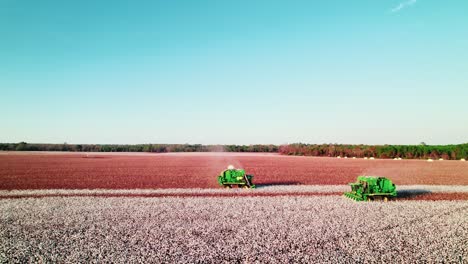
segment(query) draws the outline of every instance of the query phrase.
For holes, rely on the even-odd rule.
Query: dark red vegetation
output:
[[[468,200],[468,193],[427,193],[423,194],[420,194],[403,198],[399,197],[394,200],[423,200],[428,201],[449,200],[464,200],[464,201]]]
[[[254,181],[256,185],[330,184],[346,184],[354,181],[358,175],[374,175],[390,177],[395,184],[410,185],[422,184],[435,185],[468,185],[468,162],[454,161],[435,161],[431,163],[420,160],[373,160],[303,157],[261,154],[254,155],[205,153],[201,154],[153,154],[137,155],[89,154],[79,153],[75,154],[25,153],[2,153],[0,157],[0,189],[6,190],[13,189],[93,189],[97,188],[114,189],[159,188],[214,188],[219,187],[216,181],[216,175],[230,164],[245,168],[248,173],[254,175]]]

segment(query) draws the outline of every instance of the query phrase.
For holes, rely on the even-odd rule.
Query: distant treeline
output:
[[[156,153],[175,152],[212,152],[216,151],[221,152],[278,152],[278,146],[274,145],[212,145],[190,144],[140,144],[132,145],[110,144],[44,144],[20,142],[21,143],[0,143],[0,150],[7,151],[59,151],[82,152],[152,152]]]
[[[19,143],[0,143],[0,151],[60,151],[83,152],[152,152],[156,153],[175,152],[261,152],[279,153],[285,155],[319,156],[330,157],[355,157],[360,158],[364,157],[387,158],[424,159],[428,158],[437,159],[441,158],[446,159],[468,159],[468,143],[456,145],[428,145],[424,144],[416,145],[351,145],[329,144],[304,144],[300,143],[277,146],[278,145],[212,145],[190,144],[143,144],[131,145],[109,144],[42,144],[21,142]]]
[[[359,158],[366,157],[384,158],[425,159],[429,158],[436,159],[442,158],[445,159],[466,159],[468,156],[468,143],[456,145],[428,145],[424,144],[416,145],[350,145],[328,144],[317,145],[313,144],[303,144],[300,143],[296,144],[283,145],[279,147],[279,153],[286,155],[320,156],[334,157],[338,156],[345,157],[355,157]]]

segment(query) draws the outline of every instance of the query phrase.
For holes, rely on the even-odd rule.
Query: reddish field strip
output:
[[[169,193],[171,194],[157,193],[148,194],[140,193],[121,194],[103,193],[95,193],[93,194],[45,194],[23,195],[14,195],[8,196],[0,195],[0,199],[7,199],[30,198],[35,198],[58,197],[143,197],[150,198],[173,197],[179,197],[183,198],[188,197],[266,197],[289,196],[331,196],[342,195],[342,193],[302,193],[298,194],[290,193],[239,193],[237,194],[229,193]]]
[[[341,196],[343,193],[302,193],[298,194],[292,193],[240,193],[236,194],[228,193],[179,193],[166,194],[160,193],[145,194],[141,193],[125,194],[97,193],[93,194],[45,194],[23,195],[12,195],[8,196],[4,195],[0,195],[0,199],[11,199],[34,198],[63,197],[126,197],[130,198],[135,197],[152,198],[175,197],[185,198],[188,197],[267,197],[290,196]],[[428,193],[400,198],[393,198],[392,201],[417,200],[433,201],[448,200],[468,200],[468,193]]]
[[[376,175],[389,177],[398,185],[422,184],[433,185],[468,185],[468,162],[452,161],[437,161],[430,163],[419,160],[375,160],[297,157],[273,155],[236,155],[213,154],[169,155],[165,154],[131,155],[91,155],[87,157],[84,153],[70,154],[42,154],[12,153],[0,155],[0,189],[6,190],[17,189],[98,189],[173,188],[217,188],[216,175],[229,164],[245,168],[248,173],[255,175],[254,182],[258,185],[270,185],[321,184],[325,185],[336,184],[345,184],[355,181],[357,175]]]
[[[468,201],[468,193],[428,193],[426,194],[421,194],[403,198],[399,198],[399,200],[424,200],[428,201],[449,200],[461,200]]]

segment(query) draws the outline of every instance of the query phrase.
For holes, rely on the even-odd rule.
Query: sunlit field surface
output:
[[[443,262],[466,263],[468,256],[468,163],[459,161],[377,160],[296,157],[267,154],[221,153],[146,154],[51,153],[0,153],[0,262],[22,263],[27,262],[93,263],[114,262],[192,263],[197,262],[222,263],[289,263],[293,262],[312,263],[374,263]],[[343,197],[342,193],[350,189],[347,183],[355,181],[358,175],[386,176],[396,182],[398,195],[389,202],[357,202]],[[246,169],[247,173],[254,174],[255,189],[224,189],[217,185],[215,176],[229,164]]]
[[[6,190],[17,189],[89,189],[102,188],[106,189],[165,188],[219,188],[215,177],[230,164],[245,169],[248,174],[253,174],[255,185],[345,185],[356,180],[357,175],[372,175],[389,177],[396,185],[468,185],[468,162],[454,161],[437,161],[429,163],[423,160],[375,160],[323,158],[244,153],[171,153],[167,154],[121,153],[116,154],[102,153],[0,153],[0,189]]]
[[[170,198],[100,198],[90,197],[23,199],[0,199],[1,220],[0,239],[0,260],[14,262],[124,262],[149,261],[158,263],[167,262],[210,262],[214,263],[231,262],[307,262],[350,262],[355,263],[368,262],[398,263],[419,262],[466,262],[468,258],[468,202],[439,201],[435,202],[417,201],[358,203],[339,196],[288,196],[280,197]]]

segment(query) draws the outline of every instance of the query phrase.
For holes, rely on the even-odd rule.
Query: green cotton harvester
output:
[[[357,201],[366,201],[379,200],[388,201],[389,198],[396,197],[396,186],[392,182],[392,181],[384,177],[366,176],[358,176],[357,182],[348,184],[351,186],[351,192],[345,192],[344,195],[349,198],[353,199]]]
[[[247,175],[243,169],[235,169],[233,165],[229,165],[227,169],[221,172],[219,176],[218,177],[218,183],[222,186],[226,188],[231,188],[236,185],[240,188],[255,188],[255,186],[252,182],[253,176],[251,175]]]

